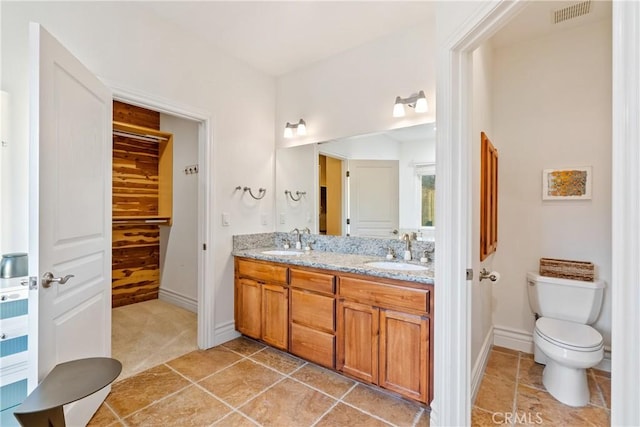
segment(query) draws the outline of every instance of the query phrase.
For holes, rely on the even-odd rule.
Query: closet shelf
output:
[[[171,225],[171,217],[163,216],[114,216],[112,219],[112,225]]]

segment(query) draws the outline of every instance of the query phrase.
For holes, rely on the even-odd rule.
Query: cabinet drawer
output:
[[[420,311],[429,313],[429,303],[430,293],[428,289],[419,289],[407,287],[389,285],[375,282],[347,277],[340,277],[339,295],[356,301],[369,303],[376,306],[402,308]]]
[[[331,297],[291,288],[291,320],[296,323],[303,324],[310,327],[332,333],[335,331],[335,314],[334,310],[335,306],[335,299]]]
[[[237,268],[237,275],[244,277],[250,277],[259,280],[282,283],[287,284],[287,267],[279,265],[249,261],[238,259],[236,264]]]
[[[295,269],[290,269],[290,282],[291,286],[323,293],[334,294],[335,292],[335,276],[326,274]]]
[[[290,351],[291,353],[318,364],[333,369],[335,366],[335,340],[333,335],[319,331],[295,323],[291,325],[291,334]]]

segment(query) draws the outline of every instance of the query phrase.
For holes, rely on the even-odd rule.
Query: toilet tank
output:
[[[532,310],[540,316],[586,324],[591,324],[595,322],[601,309],[605,284],[602,280],[589,282],[543,276],[529,272],[527,276],[527,287],[530,306]]]

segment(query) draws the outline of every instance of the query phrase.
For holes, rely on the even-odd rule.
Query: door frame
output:
[[[438,289],[435,301],[438,320],[435,325],[435,398],[432,404],[431,425],[471,425],[470,348],[471,331],[470,324],[471,289],[464,276],[465,269],[471,266],[471,219],[467,213],[471,198],[471,105],[472,51],[518,13],[524,5],[522,1],[495,0],[479,5],[475,13],[438,46],[438,121],[437,152],[439,180],[436,185],[437,213],[440,222],[435,232],[439,255],[436,259],[436,282],[447,284]],[[612,82],[612,301],[612,396],[611,425],[640,425],[640,399],[631,397],[640,395],[640,367],[637,362],[640,357],[640,316],[638,311],[640,266],[636,261],[640,256],[640,218],[634,208],[640,204],[640,172],[637,168],[640,158],[640,87],[640,4],[636,2],[612,2]]]
[[[108,80],[102,79],[105,84],[112,89],[113,99],[166,114],[196,122],[198,126],[198,196],[197,219],[198,250],[197,319],[197,344],[199,349],[205,349],[215,346],[215,293],[213,288],[204,285],[211,282],[214,275],[215,262],[212,248],[214,247],[211,223],[211,203],[213,199],[212,190],[214,186],[213,163],[214,154],[213,139],[212,117],[209,112],[190,106],[181,105],[171,100],[163,99],[138,91],[126,88]],[[202,249],[206,244],[207,250]]]

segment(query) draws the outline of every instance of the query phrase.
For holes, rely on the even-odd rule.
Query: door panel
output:
[[[261,335],[262,292],[260,283],[250,279],[240,278],[237,283],[236,306],[237,329],[243,334],[253,338],[260,339]]]
[[[277,285],[264,284],[262,287],[262,339],[267,343],[284,350],[288,350],[288,288]]]
[[[364,237],[392,237],[392,231],[398,229],[399,219],[399,173],[397,160],[349,160],[349,199],[350,235]]]
[[[367,382],[377,384],[378,378],[378,309],[367,305],[341,300],[338,304],[338,329],[337,333],[338,343],[336,369],[344,373]]]
[[[112,96],[107,88],[53,37],[37,24],[30,24],[31,67],[30,82],[30,170],[29,267],[30,275],[40,278],[47,271],[58,277],[74,275],[66,284],[52,283],[50,287],[41,286],[30,293],[30,348],[38,354],[32,356],[39,382],[58,363],[90,356],[110,356],[111,350],[111,194],[111,114]],[[108,388],[65,407],[68,426],[85,424],[101,403],[108,392]],[[32,380],[28,388],[33,389],[36,384]]]

